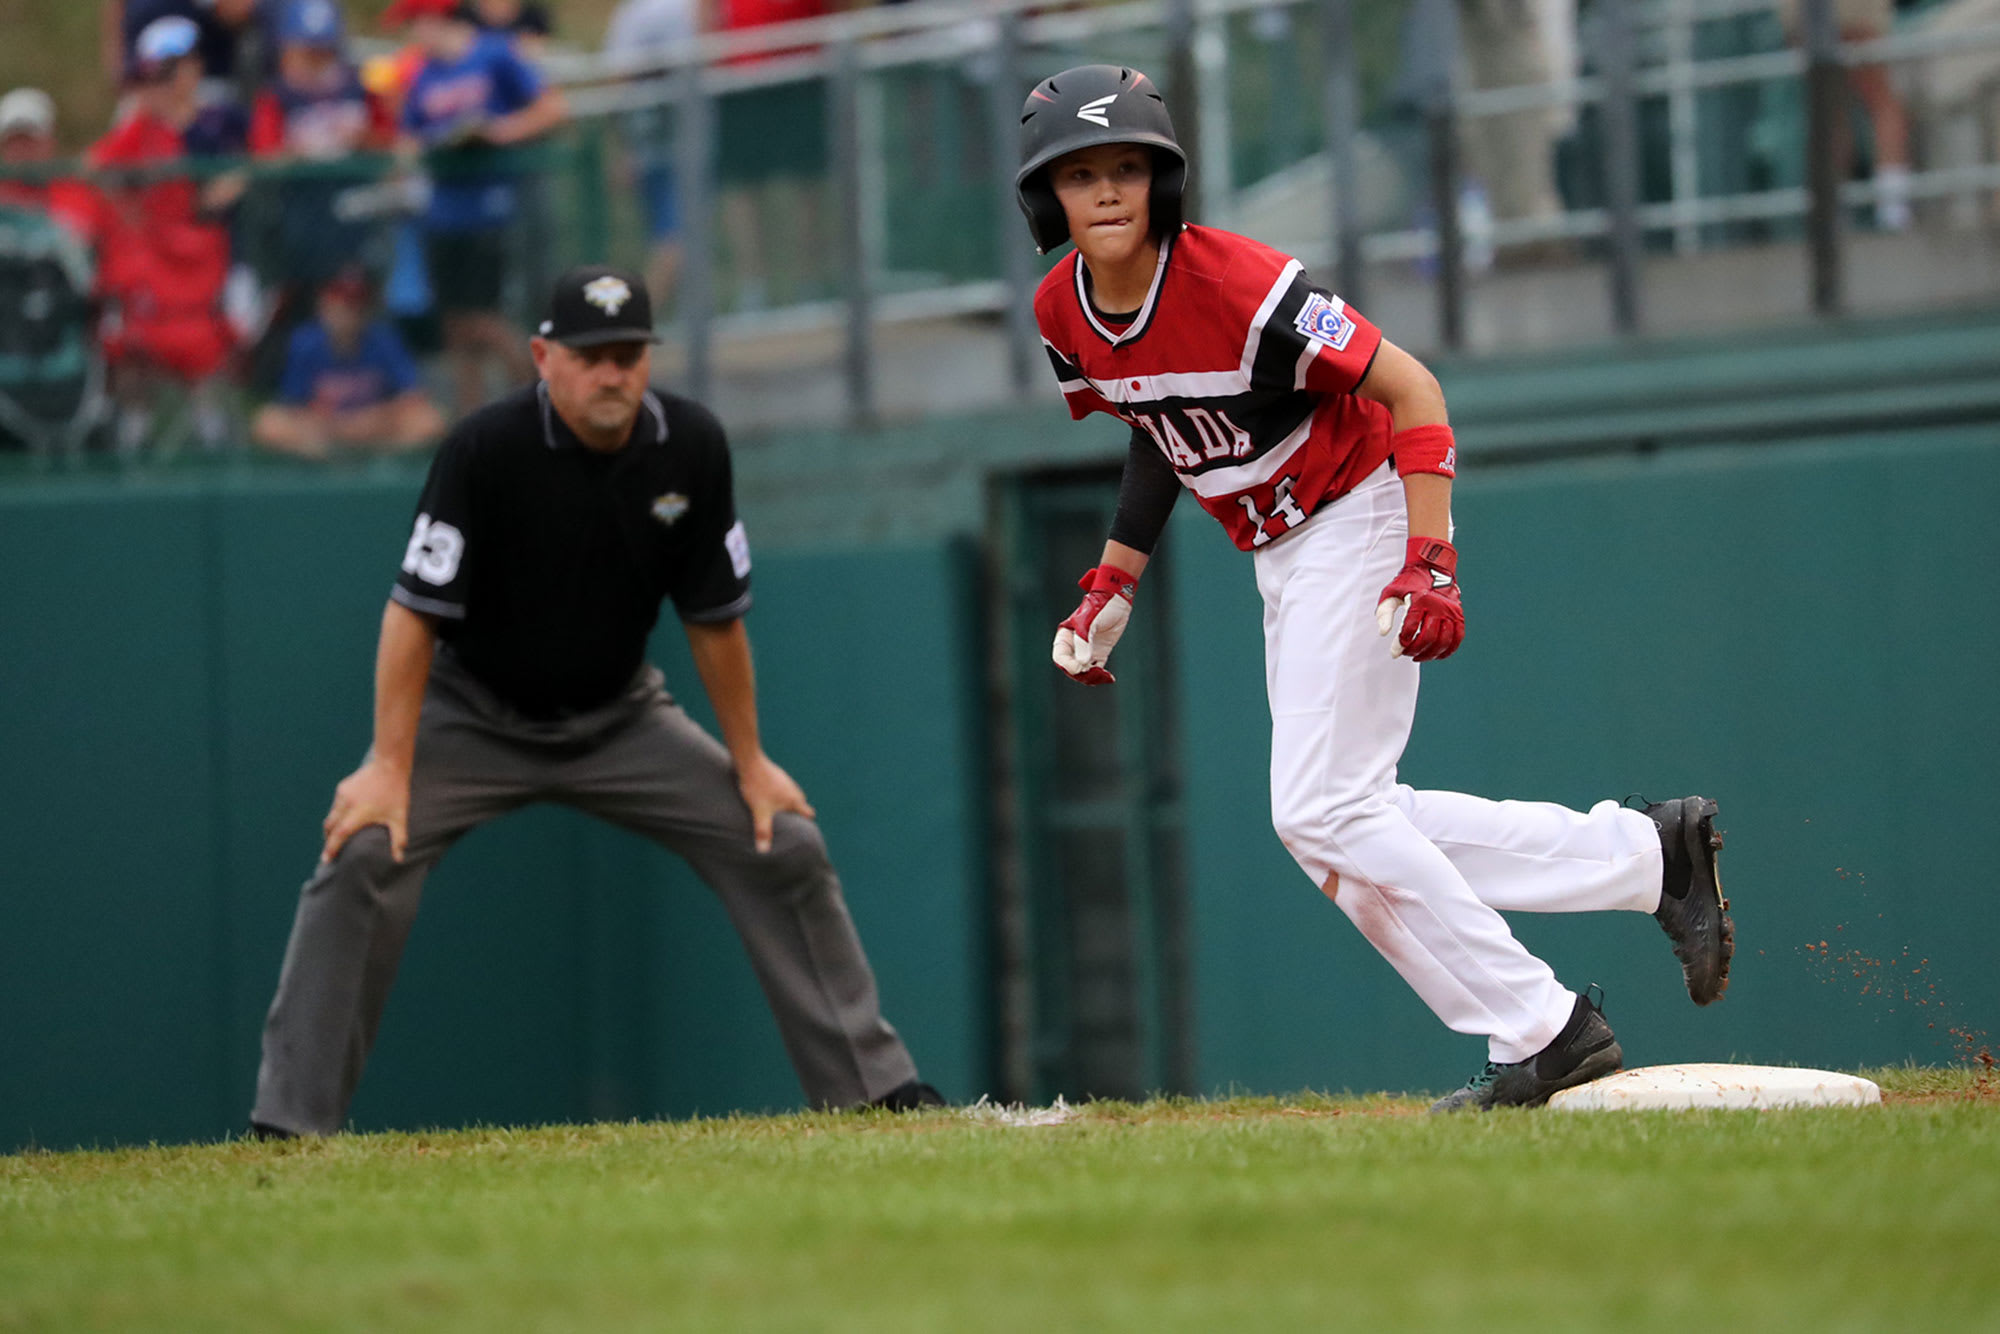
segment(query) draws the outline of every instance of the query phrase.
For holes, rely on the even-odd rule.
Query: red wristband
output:
[[[1428,424],[1405,429],[1391,435],[1389,443],[1399,476],[1434,474],[1449,478],[1455,477],[1455,443],[1451,428],[1444,424]]]
[[[1123,594],[1129,599],[1133,596],[1139,577],[1112,565],[1100,565],[1085,574],[1079,581],[1079,587],[1087,593],[1101,591]]]
[[[1451,543],[1443,539],[1428,537],[1409,537],[1406,541],[1406,560],[1405,569],[1420,565],[1436,570],[1447,576],[1447,582],[1455,582],[1457,552]]]

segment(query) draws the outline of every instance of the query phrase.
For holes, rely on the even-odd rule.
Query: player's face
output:
[[[1151,151],[1139,145],[1115,144],[1084,148],[1058,158],[1049,168],[1052,188],[1065,213],[1072,239],[1087,261],[1117,263],[1131,258],[1150,241],[1149,200],[1152,170]]]
[[[639,412],[650,378],[650,345],[641,341],[621,342],[576,349],[549,340],[535,339],[533,347],[537,367],[547,385],[552,406],[587,444],[613,449],[623,445]]]

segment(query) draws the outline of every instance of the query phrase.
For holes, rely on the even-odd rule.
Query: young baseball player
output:
[[[1486,1068],[1432,1110],[1528,1105],[1621,1068],[1622,1052],[1598,1005],[1570,991],[1513,937],[1499,911],[1652,911],[1673,942],[1692,999],[1706,1006],[1725,991],[1734,935],[1717,876],[1716,802],[1696,796],[1631,810],[1606,800],[1583,815],[1553,804],[1493,801],[1399,784],[1396,767],[1413,724],[1420,664],[1450,656],[1465,634],[1449,512],[1456,451],[1436,378],[1337,297],[1311,284],[1297,261],[1245,237],[1184,222],[1181,205],[1188,166],[1157,87],[1137,70],[1099,65],[1066,70],[1035,86],[1025,104],[1017,195],[1039,250],[1075,243],[1036,292],[1036,319],[1073,418],[1103,411],[1133,427],[1116,510],[1100,564],[1083,577],[1084,600],[1055,633],[1055,664],[1087,686],[1112,682],[1107,662],[1130,616],[1137,586],[1174,503],[1185,488],[1251,557],[1264,608],[1267,689],[1272,716],[1271,805],[1276,832],[1300,866],[1451,1029],[1488,1037]]]

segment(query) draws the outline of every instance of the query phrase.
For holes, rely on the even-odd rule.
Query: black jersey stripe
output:
[[[1085,380],[1083,372],[1070,362],[1051,344],[1044,340],[1043,345],[1053,370],[1058,380],[1066,390]]]
[[[1308,300],[1316,293],[1327,295],[1310,283],[1301,270],[1294,278],[1271,312],[1261,331],[1258,347],[1252,363],[1252,383],[1259,386],[1292,388],[1296,383],[1296,372],[1301,355],[1310,340],[1298,330],[1296,323]]]

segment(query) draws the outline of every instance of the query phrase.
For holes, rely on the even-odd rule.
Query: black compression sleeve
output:
[[[1116,512],[1109,533],[1110,539],[1150,555],[1184,486],[1151,438],[1135,426],[1122,476]]]

